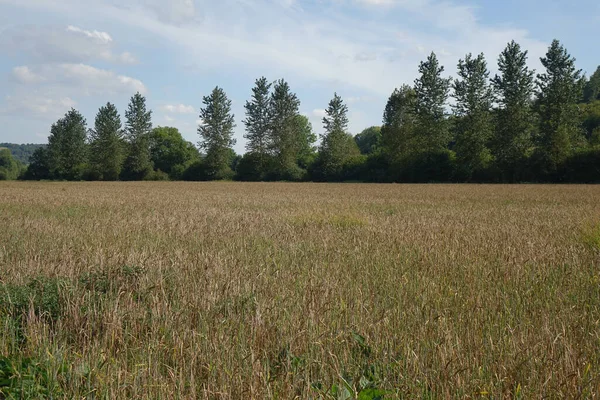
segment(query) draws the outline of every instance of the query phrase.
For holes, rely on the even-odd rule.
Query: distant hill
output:
[[[29,159],[35,150],[41,147],[45,147],[45,144],[20,144],[4,143],[0,143],[0,148],[8,148],[11,152],[14,158],[20,161],[25,164],[29,164]]]

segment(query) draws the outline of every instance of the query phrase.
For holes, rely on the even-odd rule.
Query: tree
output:
[[[90,161],[92,172],[98,179],[114,181],[119,178],[123,166],[124,158],[124,146],[121,119],[116,107],[112,103],[108,103],[100,108],[96,116],[94,130],[90,130]]]
[[[15,160],[20,162],[26,165],[30,163],[30,158],[35,150],[36,150],[40,147],[46,147],[42,144],[22,144],[4,143],[0,143],[0,148],[8,148],[11,152],[12,156]]]
[[[413,88],[407,85],[403,85],[400,89],[395,89],[389,98],[386,105],[383,116],[383,125],[381,129],[381,134],[382,148],[385,156],[389,163],[401,169],[409,156],[421,151],[415,144],[416,111],[416,94]]]
[[[464,59],[459,60],[458,67],[458,80],[455,80],[453,86],[456,103],[452,106],[458,118],[457,131],[455,150],[458,162],[465,179],[469,180],[474,174],[487,168],[491,161],[491,155],[487,145],[492,135],[493,125],[492,127],[491,109],[493,101],[493,92],[489,82],[489,73],[483,53],[474,58],[470,53]]]
[[[202,139],[199,146],[207,153],[204,162],[208,179],[221,179],[233,177],[233,172],[230,167],[232,146],[236,143],[233,137],[233,130],[235,126],[234,120],[234,116],[231,112],[231,100],[228,99],[223,89],[216,87],[209,96],[202,97],[204,106],[200,112],[200,118],[202,122],[198,128],[198,132]]]
[[[321,137],[321,144],[318,157],[318,166],[320,170],[320,176],[326,180],[340,180],[342,176],[344,165],[349,158],[360,154],[358,147],[352,137],[346,131],[349,120],[347,116],[348,108],[344,103],[341,97],[335,93],[326,110],[326,115],[322,120],[325,133]]]
[[[50,157],[48,148],[46,146],[42,146],[37,148],[33,153],[29,159],[29,165],[28,165],[24,175],[24,179],[29,180],[35,180],[50,179]]]
[[[22,164],[13,158],[11,151],[9,149],[0,147],[0,180],[13,180],[18,178],[22,168]]]
[[[168,174],[170,178],[176,180],[182,178],[184,170],[192,163],[199,160],[200,156],[196,147],[191,143],[185,140],[177,128],[169,127],[157,127],[152,130],[149,138],[151,159],[156,169]]]
[[[600,65],[592,75],[589,80],[586,84],[584,90],[584,102],[588,103],[596,100],[600,100]]]
[[[145,178],[152,172],[153,168],[150,156],[149,141],[149,134],[152,128],[151,116],[153,111],[146,109],[146,99],[138,91],[131,99],[126,112],[126,121],[125,136],[129,147],[122,174],[123,178],[129,180],[141,180]]]
[[[256,80],[255,86],[252,90],[252,99],[245,104],[246,114],[246,119],[243,121],[246,127],[246,133],[244,136],[247,140],[246,148],[249,153],[253,153],[258,164],[259,173],[262,177],[266,171],[266,165],[269,154],[269,130],[271,126],[270,103],[270,91],[271,85],[265,77]]]
[[[300,144],[297,139],[299,135],[298,131],[299,127],[297,117],[299,113],[300,102],[295,94],[291,92],[289,84],[282,79],[275,83],[269,104],[269,117],[270,121],[269,136],[270,153],[274,156],[273,170],[271,174],[273,178],[288,180],[298,180],[302,178],[303,172],[297,164],[300,148]]]
[[[317,140],[317,136],[313,131],[312,125],[307,117],[298,113],[295,117],[295,119],[298,147],[298,155],[297,162],[300,168],[308,169],[315,159],[317,149],[314,145]]]
[[[583,139],[579,113],[577,104],[582,94],[581,70],[577,70],[575,66],[575,59],[569,55],[567,51],[558,40],[554,40],[545,56],[540,59],[547,72],[538,75],[537,85],[539,90],[537,104],[540,120],[540,132],[538,143],[541,158],[546,170],[551,173],[555,171],[562,162],[581,146]]]
[[[86,166],[87,158],[86,131],[86,120],[77,110],[71,109],[64,116],[51,126],[51,133],[48,139],[48,154],[49,168],[51,176],[56,179],[77,180],[81,179]]]
[[[527,67],[528,51],[522,51],[520,45],[512,40],[499,56],[498,65],[500,75],[496,75],[492,81],[499,107],[496,111],[496,123],[494,135],[491,142],[492,151],[504,181],[515,181],[519,179],[518,172],[520,162],[526,158],[532,145],[531,141],[535,130],[535,117],[531,106],[534,89],[534,76],[535,72]]]
[[[440,76],[444,71],[444,67],[439,65],[436,55],[432,52],[426,61],[420,63],[419,68],[420,77],[415,80],[414,90],[416,95],[416,101],[415,105],[416,111],[418,148],[426,152],[434,152],[446,149],[450,140],[449,126],[446,116],[445,106],[448,96],[451,79]]]
[[[366,155],[371,154],[378,150],[381,144],[382,130],[381,126],[373,126],[363,130],[361,133],[360,133],[355,136],[355,141],[361,153]]]

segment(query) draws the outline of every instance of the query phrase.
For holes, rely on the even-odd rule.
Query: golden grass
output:
[[[517,398],[596,397],[600,395],[600,255],[598,234],[600,186],[388,185],[248,183],[0,183],[0,291],[26,284],[33,278],[59,278],[60,316],[51,320],[32,305],[22,318],[20,338],[17,317],[0,304],[0,353],[11,359],[28,357],[38,362],[51,378],[33,377],[60,398],[343,398],[348,395],[368,399],[385,392],[385,398]]]

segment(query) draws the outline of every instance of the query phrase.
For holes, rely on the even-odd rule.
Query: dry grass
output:
[[[71,398],[342,398],[346,397],[375,398],[385,392],[385,398],[514,398],[599,397],[600,387],[600,186],[524,186],[184,183],[0,183],[0,351],[15,371],[8,381],[38,395]],[[27,305],[14,306],[20,289]]]

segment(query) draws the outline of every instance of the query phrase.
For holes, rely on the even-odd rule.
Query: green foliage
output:
[[[116,108],[113,104],[107,102],[106,106],[101,107],[96,115],[95,124],[95,129],[90,131],[90,166],[91,172],[97,179],[111,181],[118,180],[123,167],[125,146],[120,117]]]
[[[335,93],[326,110],[326,115],[323,119],[323,124],[325,132],[322,136],[322,140],[317,161],[315,162],[313,177],[318,180],[322,180],[335,181],[343,179],[344,167],[348,160],[352,158],[360,155],[360,151],[352,135],[346,132],[348,121],[347,115],[348,109],[341,98]]]
[[[55,179],[76,180],[80,180],[87,166],[88,154],[86,140],[86,120],[77,110],[71,109],[64,116],[51,126],[51,133],[48,139],[48,165],[51,177]]]
[[[271,85],[264,76],[256,80],[256,84],[252,91],[252,99],[245,104],[246,114],[246,118],[243,122],[246,127],[246,133],[244,136],[247,140],[246,148],[249,153],[255,153],[261,161],[261,164],[265,160],[269,153],[269,130],[271,126],[270,104],[270,91]]]
[[[235,126],[234,120],[234,116],[231,112],[231,102],[222,88],[216,87],[210,95],[203,97],[203,102],[204,106],[200,112],[200,117],[202,122],[198,128],[198,132],[202,140],[200,144],[201,149],[205,150],[206,154],[204,162],[207,178],[212,180],[227,179],[232,179],[233,172],[230,166],[231,156],[231,148],[235,143],[233,136],[233,130]]]
[[[560,167],[559,181],[578,183],[600,183],[600,148],[595,148],[593,149],[587,149],[578,151],[572,154]]]
[[[4,143],[0,143],[0,148],[6,148],[10,150],[14,159],[22,163],[23,164],[28,165],[33,154],[38,148],[47,146],[43,144],[22,144]]]
[[[404,85],[399,89],[395,89],[388,101],[384,110],[382,132],[382,144],[383,152],[389,164],[396,165],[403,163],[411,154],[422,151],[416,144],[416,93],[410,86]]]
[[[527,156],[532,146],[532,140],[535,130],[535,118],[531,104],[531,99],[534,92],[534,71],[529,69],[527,65],[527,51],[522,51],[520,45],[513,41],[508,44],[499,57],[498,64],[500,75],[496,75],[493,79],[493,85],[500,108],[496,110],[495,131],[491,143],[492,154],[500,171],[502,181],[514,182],[520,180],[519,167]]]
[[[46,147],[40,147],[34,151],[30,159],[30,163],[27,168],[24,174],[24,179],[29,180],[39,180],[50,179],[50,153]]]
[[[300,102],[295,94],[291,92],[290,88],[287,82],[282,79],[274,83],[274,88],[270,98],[269,107],[270,124],[269,133],[269,142],[270,152],[274,157],[274,162],[270,169],[269,175],[270,179],[295,180],[302,179],[302,175],[304,174],[297,164],[300,150],[300,143],[298,139],[300,135],[298,120]]]
[[[457,118],[456,131],[456,142],[454,146],[462,180],[471,180],[481,171],[485,170],[491,164],[492,158],[488,145],[492,135],[492,125],[491,110],[493,99],[492,90],[488,82],[489,74],[484,56],[481,54],[475,58],[469,53],[464,60],[459,60],[458,67],[458,75],[459,79],[455,80],[453,85],[456,102],[453,106]]]
[[[355,140],[358,147],[361,153],[366,155],[371,154],[378,150],[381,145],[382,137],[382,128],[378,126],[373,126],[364,130],[360,133],[355,136]]]
[[[600,100],[584,104],[580,104],[582,125],[585,130],[586,136],[588,140],[590,145],[595,146],[600,145],[600,137],[594,132],[600,132]]]
[[[18,356],[10,357],[0,356],[0,398],[5,399],[38,399],[59,398],[63,396],[59,383],[55,378],[51,372],[51,367],[47,361],[40,361],[39,359],[27,357],[23,358]],[[62,369],[66,370],[67,366],[63,364]]]
[[[415,106],[417,127],[416,132],[417,146],[425,151],[436,151],[447,148],[450,138],[449,127],[446,115],[445,107],[449,92],[450,84],[450,79],[441,77],[444,71],[444,67],[440,65],[435,53],[431,53],[427,60],[420,63],[419,68],[420,77],[415,80],[414,89],[416,97]]]
[[[594,101],[600,100],[600,65],[587,82],[584,89],[583,98],[584,102],[588,103]]]
[[[575,59],[571,57],[558,40],[554,40],[548,50],[547,55],[540,59],[547,72],[538,75],[537,85],[539,89],[537,107],[540,118],[540,124],[538,142],[539,159],[546,163],[545,168],[549,171],[556,171],[561,163],[565,161],[573,152],[582,146],[583,142],[582,130],[580,126],[580,118],[577,104],[582,95],[581,72],[575,68]]]
[[[151,158],[155,168],[164,173],[173,180],[177,180],[182,179],[185,169],[201,157],[196,147],[191,143],[185,140],[177,128],[169,127],[157,127],[152,130],[149,137]]]
[[[237,165],[236,172],[236,179],[242,181],[260,181],[265,179],[265,170],[268,165],[272,163],[272,158],[269,156],[265,157],[253,152],[245,153]]]
[[[9,149],[0,147],[0,180],[13,180],[18,178],[23,168],[21,164],[16,160],[13,157]]]
[[[66,281],[60,279],[40,277],[29,280],[26,284],[22,285],[4,284],[0,284],[0,314],[8,315],[14,318],[19,319],[28,312],[31,306],[36,314],[49,321],[55,321],[61,316],[65,305],[64,303],[63,292],[68,286]]]
[[[149,137],[152,127],[151,117],[153,112],[146,109],[146,99],[138,91],[131,99],[126,112],[125,137],[127,141],[127,146],[126,157],[121,175],[121,178],[127,180],[141,180],[151,173],[153,169],[152,161],[150,156]]]

